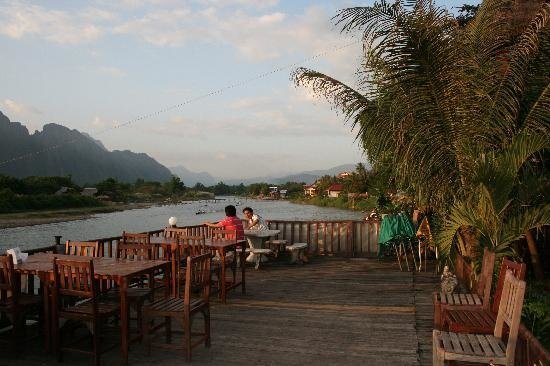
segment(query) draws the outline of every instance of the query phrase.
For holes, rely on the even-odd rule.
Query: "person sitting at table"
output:
[[[248,220],[248,225],[247,229],[250,230],[268,230],[268,226],[267,225],[262,217],[256,214],[254,214],[253,209],[249,207],[245,207],[242,212]]]
[[[244,231],[241,219],[236,216],[236,207],[232,205],[225,206],[225,211],[226,217],[221,221],[215,224],[207,222],[203,222],[204,225],[215,228],[221,228],[227,230],[236,230],[237,240],[244,240]]]

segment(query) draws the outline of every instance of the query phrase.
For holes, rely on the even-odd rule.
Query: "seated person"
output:
[[[237,240],[244,240],[244,231],[241,219],[236,216],[236,209],[234,205],[229,205],[225,207],[225,211],[226,217],[221,221],[215,224],[207,222],[202,223],[207,226],[217,228],[221,228],[227,230],[236,230]]]
[[[253,209],[249,207],[246,207],[243,209],[243,213],[248,220],[248,225],[247,229],[250,230],[268,230],[268,226],[267,225],[262,217],[258,215],[253,213]]]

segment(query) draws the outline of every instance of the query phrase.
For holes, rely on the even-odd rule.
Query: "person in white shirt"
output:
[[[254,214],[253,209],[249,207],[245,207],[242,212],[243,212],[244,216],[248,219],[248,227],[245,229],[252,230],[268,230],[268,226],[267,225],[262,217],[256,214]]]

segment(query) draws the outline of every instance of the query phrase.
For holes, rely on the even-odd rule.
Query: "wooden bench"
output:
[[[478,307],[474,308],[470,307],[449,307],[445,308],[442,318],[443,322],[443,328],[452,332],[467,333],[489,334],[493,332],[497,316],[507,271],[511,271],[514,276],[519,280],[525,280],[526,264],[515,262],[505,257],[502,262],[493,303],[491,308]]]
[[[506,270],[502,294],[503,301],[499,303],[498,314],[491,334],[465,333],[459,333],[437,330],[433,330],[433,366],[443,366],[446,360],[464,361],[488,364],[513,365],[515,356],[516,345],[526,284],[525,282],[517,279],[510,270]],[[504,337],[504,323],[508,326],[509,332],[507,341]]]
[[[460,294],[446,294],[442,292],[434,292],[433,296],[434,312],[434,329],[442,329],[442,316],[447,309],[452,307],[469,308],[489,309],[490,303],[490,294],[495,258],[495,253],[485,249],[484,251],[481,274],[474,293]]]
[[[308,246],[308,244],[306,243],[294,243],[294,244],[286,246],[286,250],[290,252],[291,253],[291,257],[290,262],[292,264],[296,263],[303,264],[304,262],[308,263],[308,260],[304,253]]]

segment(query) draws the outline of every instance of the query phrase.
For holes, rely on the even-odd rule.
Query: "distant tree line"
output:
[[[125,183],[113,178],[109,178],[94,184],[87,184],[80,186],[73,182],[71,176],[61,177],[41,177],[33,176],[20,179],[8,176],[0,175],[0,213],[20,212],[24,211],[101,206],[111,202],[124,203],[149,202],[153,203],[164,202],[177,202],[185,200],[207,199],[219,195],[255,196],[268,195],[270,183],[255,183],[247,186],[243,184],[235,185],[228,185],[222,182],[208,187],[199,182],[192,187],[187,187],[178,176],[174,176],[168,181],[163,183],[138,179],[133,183]],[[296,196],[302,194],[304,182],[289,182],[279,186],[280,189],[286,189],[289,196]],[[84,187],[92,187],[97,189],[97,193],[93,197],[81,195]]]
[[[33,210],[55,209],[98,206],[102,204],[96,198],[83,196],[80,193],[80,187],[73,183],[70,177],[28,177],[21,179],[0,175],[0,213],[4,213]],[[66,187],[66,193],[57,195],[55,193],[59,191],[62,187]]]

